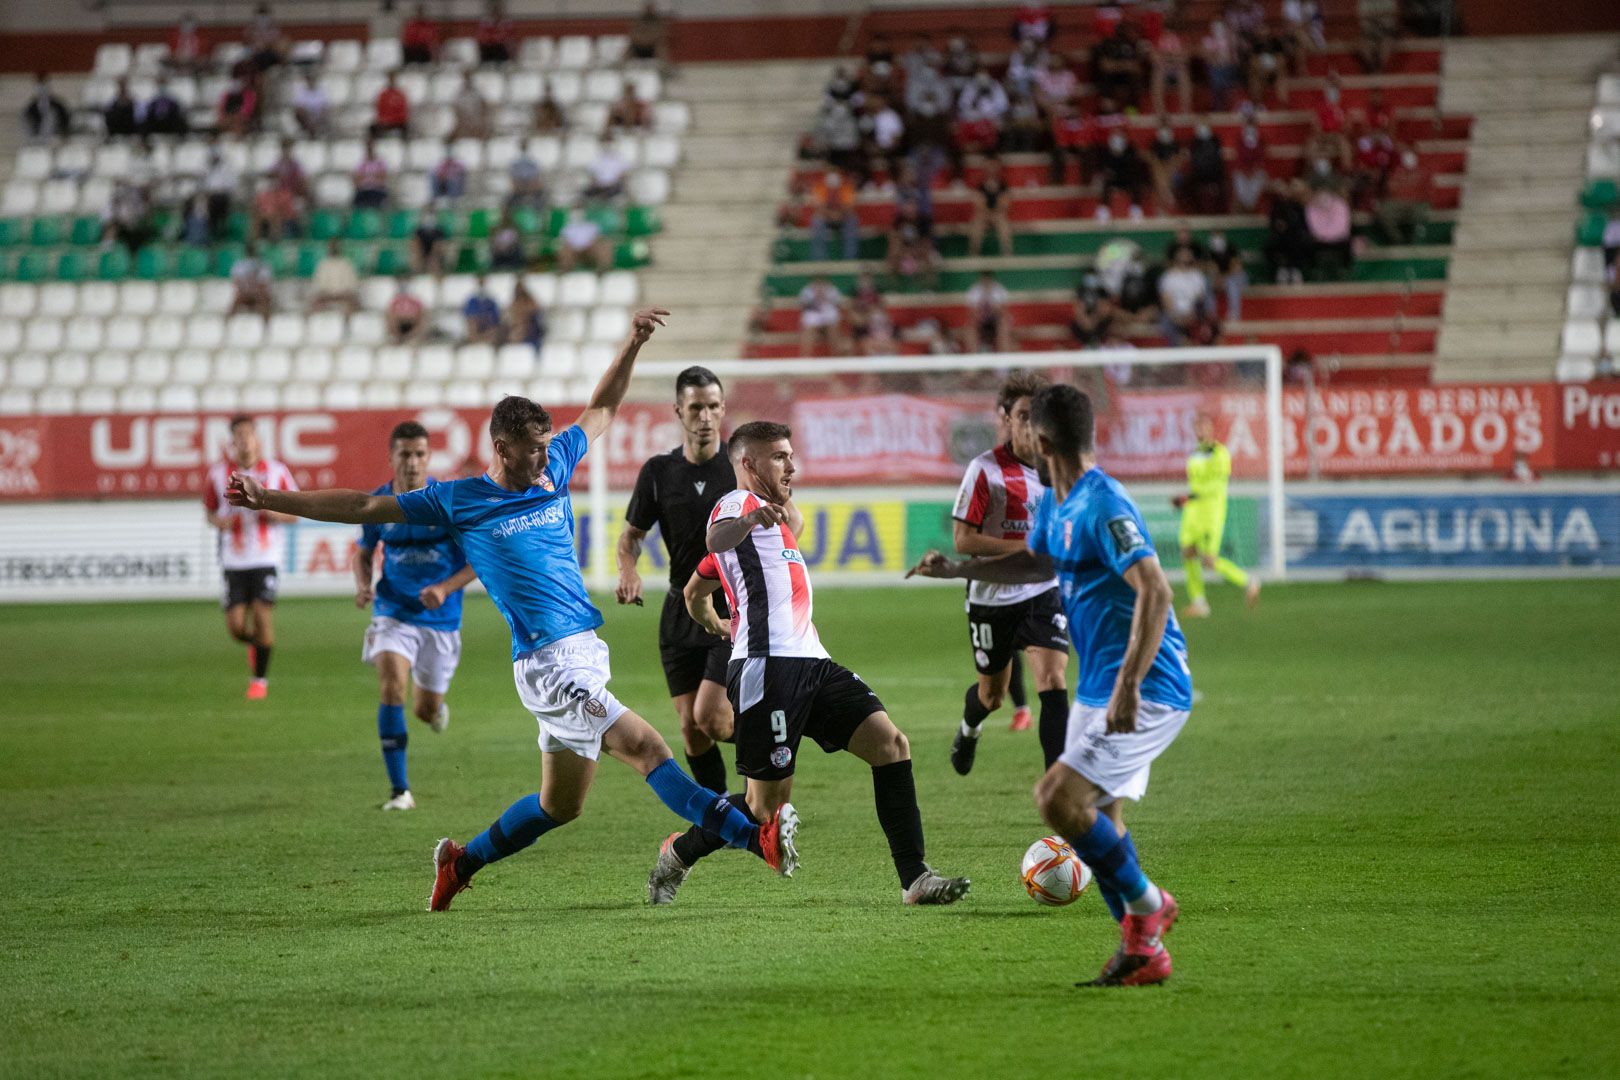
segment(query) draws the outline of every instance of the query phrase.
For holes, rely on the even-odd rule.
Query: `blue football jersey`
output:
[[[466,566],[467,562],[458,543],[444,526],[390,523],[363,526],[358,546],[365,551],[374,551],[380,541],[384,546],[384,555],[373,606],[374,615],[438,630],[458,630],[462,621],[462,590],[451,593],[437,610],[427,610],[419,600],[419,593],[425,587],[443,581]],[[372,495],[394,494],[391,481],[376,488]]]
[[[1123,575],[1132,564],[1155,554],[1142,516],[1121,483],[1094,467],[1082,475],[1060,505],[1051,491],[1039,503],[1028,546],[1035,552],[1049,555],[1055,565],[1070,633],[1080,663],[1076,700],[1087,706],[1104,707],[1108,704],[1128,645],[1136,594]],[[1159,649],[1141,685],[1141,699],[1181,709],[1191,709],[1192,687],[1185,639],[1172,609]]]
[[[411,524],[443,526],[459,542],[462,551],[511,629],[514,660],[553,641],[600,626],[604,620],[587,595],[575,550],[575,520],[567,484],[589,445],[583,430],[572,425],[555,436],[549,446],[547,465],[537,484],[522,492],[507,491],[485,476],[435,483],[397,498],[403,514]]]

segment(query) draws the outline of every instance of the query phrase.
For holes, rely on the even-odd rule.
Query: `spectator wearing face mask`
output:
[[[1265,248],[1266,258],[1273,268],[1277,284],[1299,284],[1303,282],[1303,271],[1311,258],[1312,240],[1305,214],[1305,200],[1307,189],[1303,181],[1296,180],[1288,184],[1279,186],[1272,201],[1268,221],[1268,236]]]
[[[1222,145],[1207,122],[1199,122],[1188,148],[1186,187],[1186,201],[1197,214],[1223,214],[1228,210],[1228,186],[1227,169]]]
[[[1351,161],[1351,146],[1347,135],[1348,121],[1347,113],[1341,102],[1341,91],[1337,71],[1328,76],[1328,82],[1323,91],[1323,98],[1312,114],[1312,130],[1304,149],[1306,156],[1327,156],[1333,158],[1341,169],[1348,169]]]
[[[1147,188],[1147,168],[1140,155],[1129,142],[1123,130],[1114,130],[1099,156],[1097,168],[1100,204],[1099,215],[1110,207],[1115,195],[1123,193],[1129,201],[1131,217],[1141,217],[1140,205]]]
[[[1126,20],[1121,20],[1114,27],[1113,32],[1094,47],[1091,58],[1091,70],[1100,95],[1109,97],[1133,107],[1140,98],[1144,80],[1145,47],[1138,41],[1134,25]]]
[[[1202,338],[1202,325],[1213,318],[1213,298],[1207,277],[1197,262],[1192,247],[1184,246],[1177,249],[1175,258],[1160,276],[1158,284],[1160,329],[1172,346],[1181,346],[1189,337]]]
[[[1374,213],[1375,227],[1381,240],[1391,244],[1409,244],[1421,242],[1432,197],[1431,178],[1415,152],[1407,150],[1395,161],[1386,179],[1384,194],[1377,204]]]
[[[1239,136],[1232,165],[1231,180],[1233,198],[1238,212],[1255,213],[1271,181],[1266,166],[1266,151],[1258,128],[1252,122],[1245,125]]]
[[[1009,100],[1005,90],[987,71],[979,71],[961,92],[957,102],[959,120],[956,129],[957,150],[962,153],[993,153],[999,145],[1001,127],[1009,107]]]
[[[1019,43],[1010,56],[1005,78],[1005,86],[1010,95],[1033,93],[1036,79],[1046,66],[1047,60],[1045,52],[1037,42],[1025,41]]]
[[[1188,158],[1187,149],[1178,139],[1167,119],[1162,119],[1157,131],[1147,150],[1146,160],[1152,175],[1157,205],[1160,213],[1174,212],[1177,204],[1176,193],[1184,182]]]
[[[1395,142],[1388,133],[1374,129],[1363,132],[1356,138],[1352,179],[1354,196],[1353,201],[1357,207],[1368,208],[1383,195],[1389,174],[1399,155]]]
[[[1215,286],[1224,293],[1227,307],[1225,315],[1226,321],[1239,321],[1242,317],[1242,297],[1249,280],[1240,255],[1231,245],[1224,233],[1216,232],[1208,237],[1207,260]]]

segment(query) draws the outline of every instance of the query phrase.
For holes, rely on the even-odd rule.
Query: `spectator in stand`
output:
[[[637,95],[634,86],[627,80],[623,85],[621,94],[610,109],[607,120],[608,128],[632,132],[639,132],[648,128],[651,120],[651,111]]]
[[[1192,84],[1188,47],[1178,30],[1180,20],[1172,17],[1150,48],[1150,92],[1153,111],[1161,117],[1165,115],[1165,89],[1172,84],[1177,88],[1181,114],[1192,113]]]
[[[913,224],[922,234],[931,236],[933,231],[932,209],[927,192],[920,187],[915,171],[908,162],[902,161],[896,181],[892,226],[896,227],[905,223]]]
[[[988,72],[980,70],[964,87],[958,97],[957,105],[956,146],[959,154],[978,153],[994,153],[999,146],[1002,127],[1010,104],[1007,92]]]
[[[1225,214],[1229,208],[1228,179],[1223,146],[1207,121],[1200,121],[1189,144],[1186,181],[1186,201],[1195,214]]]
[[[1014,42],[1033,42],[1042,46],[1049,45],[1055,33],[1055,25],[1052,18],[1049,4],[1037,1],[1020,4],[1010,31]]]
[[[153,96],[140,106],[137,113],[137,124],[141,135],[186,135],[189,130],[189,122],[186,109],[171,92],[166,77],[159,76]]]
[[[417,344],[426,337],[430,324],[424,304],[409,291],[406,279],[401,276],[397,281],[396,291],[385,311],[386,328],[390,342],[396,345]]]
[[[824,101],[817,118],[814,139],[821,156],[833,167],[855,175],[862,165],[861,152],[861,136],[858,122],[848,101],[830,97]]]
[[[940,71],[937,51],[928,50],[919,58],[907,57],[912,64],[906,87],[907,126],[911,147],[909,159],[924,195],[931,191],[934,176],[955,158],[951,124],[955,98]]]
[[[410,258],[413,271],[418,274],[442,275],[448,268],[450,261],[448,238],[449,232],[445,213],[441,207],[435,207],[420,216],[411,240]]]
[[[1270,177],[1266,167],[1266,152],[1257,126],[1252,121],[1245,124],[1240,134],[1234,154],[1231,179],[1233,195],[1237,211],[1244,213],[1253,213],[1257,211],[1260,201],[1270,184]]]
[[[520,280],[515,286],[513,298],[507,309],[502,332],[502,342],[508,344],[525,344],[537,350],[542,347],[547,329],[544,311],[529,291]]]
[[[1183,188],[1186,175],[1188,156],[1187,150],[1177,138],[1174,130],[1166,117],[1161,116],[1155,138],[1149,146],[1145,158],[1151,173],[1158,210],[1162,213],[1173,213],[1177,206],[1177,192]]]
[[[280,153],[269,169],[268,174],[273,183],[287,194],[294,202],[294,211],[298,213],[311,196],[306,173],[295,157],[293,140],[284,137],[280,141]]]
[[[1248,283],[1247,274],[1239,252],[1233,248],[1223,232],[1214,232],[1209,235],[1207,258],[1214,284],[1224,293],[1227,306],[1225,316],[1228,322],[1241,320],[1243,293]]]
[[[1132,108],[1139,101],[1145,81],[1145,46],[1138,40],[1135,24],[1122,18],[1115,26],[1112,33],[1092,49],[1091,68],[1099,96],[1109,97]]]
[[[202,74],[208,66],[208,52],[196,16],[190,11],[182,13],[175,32],[170,39],[168,55],[164,58],[164,64],[169,70],[182,75]]]
[[[428,17],[425,3],[418,3],[412,16],[403,26],[400,37],[403,62],[408,65],[432,64],[436,59],[440,44],[440,31],[437,23]]]
[[[1369,209],[1384,194],[1389,174],[1401,154],[1389,133],[1375,129],[1368,129],[1356,137],[1351,185],[1353,206],[1359,209]]]
[[[1275,273],[1277,284],[1303,284],[1303,270],[1311,260],[1313,244],[1305,210],[1308,189],[1303,181],[1297,180],[1277,187],[1270,208],[1265,254]]]
[[[331,106],[330,97],[320,83],[316,72],[312,69],[304,73],[303,80],[292,92],[292,105],[293,117],[301,133],[310,139],[322,139],[330,132]]]
[[[346,317],[354,314],[359,305],[359,280],[357,271],[352,261],[344,255],[339,241],[335,237],[328,242],[326,254],[317,264],[311,279],[307,309],[309,313],[331,310],[337,310]]]
[[[1229,108],[1233,89],[1238,85],[1240,70],[1240,44],[1229,23],[1223,19],[1216,19],[1211,22],[1200,48],[1209,82],[1214,110],[1224,112]]]
[[[202,192],[207,198],[212,233],[217,236],[221,233],[232,209],[237,193],[240,180],[238,173],[221,152],[216,139],[211,143],[207,161],[207,168],[202,179]]]
[[[505,209],[490,235],[491,267],[499,271],[521,272],[528,267],[521,235],[509,209]]]
[[[1305,158],[1323,156],[1333,158],[1341,169],[1348,169],[1351,161],[1351,146],[1347,135],[1348,119],[1346,111],[1341,103],[1341,90],[1338,72],[1329,73],[1322,100],[1316,107],[1312,117],[1312,131],[1303,148]]]
[[[1086,274],[1077,288],[1069,329],[1076,344],[1081,348],[1096,348],[1109,338],[1113,324],[1118,315],[1113,299],[1103,286],[1098,274]]]
[[[1010,57],[1004,81],[1005,88],[1009,98],[1020,94],[1033,95],[1037,75],[1047,67],[1047,55],[1037,42],[1025,41],[1018,44]]]
[[[1258,0],[1230,0],[1223,17],[1231,27],[1240,42],[1246,46],[1260,36],[1264,29],[1266,14],[1264,5]]]
[[[1011,319],[1007,307],[1010,297],[1008,290],[997,281],[993,272],[986,270],[981,272],[977,281],[966,291],[965,298],[968,309],[968,325],[964,327],[962,349],[967,352],[1010,352],[1014,349],[1011,331]]]
[[[1034,98],[1027,93],[1019,92],[1011,96],[1002,134],[1001,146],[1009,153],[1031,153],[1045,147],[1045,126],[1042,112]]]
[[[1085,185],[1090,177],[1089,169],[1096,132],[1095,126],[1075,104],[1054,105],[1050,110],[1050,138],[1051,148],[1049,168],[1050,184],[1057,185],[1068,183],[1068,167],[1071,162],[1075,164],[1076,184]]]
[[[597,154],[588,167],[588,183],[582,194],[585,199],[604,201],[618,198],[623,194],[626,177],[629,171],[629,164],[619,152],[613,139],[604,135],[599,143]]]
[[[860,355],[872,356],[889,354],[895,351],[894,325],[871,273],[862,271],[850,304],[850,334],[853,351]]]
[[[1307,74],[1307,61],[1310,54],[1323,51],[1326,47],[1325,24],[1320,4],[1315,0],[1283,0],[1282,14],[1295,76],[1304,78]]]
[[[487,0],[485,14],[480,18],[475,32],[480,64],[505,64],[512,60],[515,33],[511,20],[507,17],[502,0]]]
[[[101,111],[105,136],[111,138],[132,136],[138,132],[137,113],[137,105],[130,93],[127,79],[122,77],[116,80],[114,96],[104,105]]]
[[[938,280],[940,258],[931,235],[922,231],[913,221],[897,222],[888,235],[886,263],[891,280],[909,287],[917,285],[930,289],[934,288]]]
[[[800,347],[801,356],[814,356],[819,346],[824,346],[830,355],[842,355],[848,351],[842,338],[841,325],[845,297],[823,276],[817,276],[801,290],[799,297],[801,334]]]
[[[964,30],[957,26],[950,31],[942,71],[954,100],[959,99],[962,92],[983,68],[977,49],[969,41]]]
[[[879,64],[895,65],[896,55],[892,40],[888,34],[880,30],[872,33],[868,41],[864,54],[865,62],[868,68],[874,67]]]
[[[1617,258],[1620,254],[1620,214],[1611,213],[1608,218],[1600,242],[1603,249],[1606,267],[1613,268],[1616,264]]]
[[[881,95],[873,95],[866,99],[860,122],[866,176],[870,176],[881,169],[891,183],[896,181],[900,168],[900,156],[904,146],[905,127],[901,116],[892,106],[887,98]]]
[[[538,212],[544,210],[548,200],[541,168],[533,152],[532,140],[523,144],[522,149],[509,165],[510,190],[507,199],[507,207],[512,209],[525,208]]]
[[[103,242],[119,244],[131,252],[137,251],[153,238],[149,224],[150,203],[146,192],[142,187],[123,178],[117,178],[107,206],[102,212]]]
[[[887,60],[867,64],[861,74],[859,95],[863,106],[873,98],[880,97],[890,101],[897,100],[901,88],[892,63]]]
[[[293,196],[271,178],[259,180],[253,197],[250,230],[250,236],[256,240],[276,242],[298,234],[297,203]]]
[[[270,267],[259,257],[257,244],[250,240],[246,245],[242,254],[231,267],[230,278],[234,292],[228,315],[232,316],[245,313],[256,314],[268,320],[273,310],[272,277]]]
[[[1182,251],[1188,251],[1195,263],[1201,262],[1208,256],[1205,247],[1193,235],[1190,228],[1185,222],[1180,222],[1177,226],[1165,250],[1164,261],[1167,266],[1174,265]]]
[[[569,125],[563,109],[553,96],[549,81],[544,84],[541,99],[536,103],[532,125],[535,134],[560,134],[566,131]]]
[[[269,4],[261,3],[256,7],[254,17],[245,29],[244,38],[249,62],[256,71],[265,71],[279,64],[285,59],[287,48],[285,37],[271,14]]]
[[[184,244],[195,247],[209,247],[212,243],[212,228],[209,215],[207,195],[196,193],[186,203],[182,213],[179,239]]]
[[[1269,93],[1275,92],[1277,100],[1285,106],[1288,101],[1287,75],[1289,58],[1288,45],[1282,36],[1263,25],[1261,31],[1249,41],[1248,85],[1250,100],[1257,107],[1267,102]]]
[[[859,91],[859,86],[845,65],[840,64],[836,66],[824,89],[824,105],[829,101],[853,105]]]
[[[1172,346],[1182,346],[1189,338],[1202,341],[1204,324],[1213,318],[1213,298],[1208,280],[1196,261],[1193,247],[1183,245],[1176,249],[1175,258],[1160,276],[1158,284],[1160,330]]]
[[[1101,217],[1108,213],[1115,194],[1124,194],[1129,202],[1129,212],[1133,219],[1141,217],[1141,204],[1147,189],[1147,168],[1140,155],[1130,143],[1122,130],[1114,130],[1098,157],[1097,183],[1100,199],[1098,213]]]
[[[1340,188],[1335,186],[1325,186],[1316,190],[1310,197],[1306,205],[1306,217],[1310,234],[1315,246],[1315,265],[1332,278],[1338,279],[1348,272],[1353,262],[1352,227],[1352,211],[1347,198]]]
[[[455,139],[485,139],[490,133],[491,122],[489,104],[476,87],[473,71],[465,71],[463,75],[462,85],[453,99],[451,107],[454,120],[450,138]]]
[[[583,207],[575,206],[570,210],[568,219],[558,237],[557,263],[559,272],[566,273],[576,268],[582,260],[587,261],[598,273],[612,269],[613,249],[611,241],[605,236],[599,223],[587,215]]]
[[[1389,244],[1414,244],[1422,241],[1432,197],[1431,178],[1415,151],[1407,150],[1399,156],[1386,178],[1383,197],[1378,201],[1374,213],[1374,226],[1381,240]]]
[[[259,77],[256,71],[249,70],[231,80],[219,98],[216,110],[216,126],[220,132],[240,138],[256,129],[259,117]]]
[[[48,140],[68,135],[70,127],[69,113],[64,103],[52,93],[46,73],[40,72],[36,77],[34,90],[22,112],[22,119],[25,135],[33,140]]]
[[[648,0],[640,14],[630,25],[628,54],[633,60],[654,61],[663,66],[667,66],[669,54],[669,29],[668,20],[659,10],[655,0]]]
[[[443,146],[443,154],[429,175],[431,198],[436,202],[454,201],[463,197],[466,191],[467,169],[455,154],[452,143],[447,140]]]
[[[485,276],[481,273],[476,276],[475,288],[463,304],[462,311],[464,322],[464,342],[468,344],[483,344],[494,345],[499,343],[502,321],[499,306],[489,293]]]
[[[1050,120],[1074,103],[1078,88],[1078,79],[1074,71],[1069,67],[1060,53],[1054,51],[1047,54],[1045,67],[1035,76],[1034,91],[1037,102]]]
[[[836,231],[841,238],[841,258],[853,260],[858,256],[858,220],[855,208],[855,185],[847,174],[835,168],[829,168],[811,183],[809,195],[811,210],[810,254],[813,261],[827,260],[829,234]]]
[[[391,72],[387,75],[385,86],[377,95],[374,105],[374,120],[369,129],[372,139],[392,134],[408,139],[411,110],[410,104],[404,92],[398,87],[396,73]]]
[[[991,157],[984,162],[984,176],[972,191],[973,210],[969,225],[967,254],[971,257],[981,254],[986,228],[993,228],[998,239],[998,254],[1005,257],[1014,253],[1010,216],[1011,192],[1005,180],[1003,164],[999,158]]]
[[[1356,46],[1356,54],[1363,70],[1369,74],[1381,74],[1387,69],[1399,37],[1399,24],[1392,12],[1374,11],[1361,20],[1361,34]]]
[[[387,204],[389,193],[389,167],[377,152],[374,141],[367,139],[364,157],[354,170],[353,177],[354,188],[353,205],[355,209],[380,209]]]

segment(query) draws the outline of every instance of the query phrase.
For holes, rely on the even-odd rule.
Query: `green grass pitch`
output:
[[[515,700],[504,629],[485,598],[473,598],[448,733],[413,728],[410,765],[419,811],[388,816],[374,724],[375,678],[358,660],[364,616],[341,599],[284,602],[269,701],[244,703],[245,662],[208,604],[0,607],[1,1004],[4,1076],[121,1075],[923,1078],[1049,1075],[1443,1077],[1620,1076],[1620,940],[1615,889],[1620,877],[1620,581],[1275,587],[1252,614],[1215,588],[1216,617],[1188,630],[1201,703],[1130,819],[1148,872],[1177,893],[1186,914],[1170,941],[1177,973],[1166,987],[1119,991],[1076,990],[1114,947],[1117,932],[1094,892],[1064,910],[1036,907],[1015,877],[1023,848],[1044,833],[1028,797],[1039,768],[1036,739],[993,718],[972,777],[956,778],[945,758],[970,668],[959,598],[952,589],[822,591],[818,623],[832,652],[873,684],[912,740],[932,862],[975,879],[972,897],[953,909],[905,909],[872,810],[868,771],[854,759],[807,750],[798,778],[804,869],[783,882],[740,853],[722,853],[698,868],[672,909],[646,908],[642,885],[659,840],[678,823],[629,769],[605,763],[583,819],[483,873],[447,916],[425,913],[431,844],[443,833],[466,839],[539,779],[534,724]],[[655,648],[657,607],[607,610],[617,694],[674,737]]]

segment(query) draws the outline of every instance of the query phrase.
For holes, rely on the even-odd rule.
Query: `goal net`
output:
[[[1096,407],[1098,465],[1126,484],[1140,506],[1168,571],[1179,571],[1179,516],[1169,498],[1182,488],[1198,415],[1210,416],[1234,466],[1222,551],[1239,564],[1279,578],[1284,570],[1281,357],[1276,347],[1258,345],[1179,349],[721,361],[702,363],[725,383],[725,432],[751,420],[773,420],[791,425],[798,467],[794,496],[807,518],[801,545],[817,585],[894,583],[930,547],[952,551],[952,503],[969,460],[998,443],[995,395],[1008,371],[1029,369],[1088,391]],[[691,363],[645,359],[638,364],[624,410],[593,456],[584,491],[589,523],[581,550],[593,588],[610,588],[615,578],[614,547],[642,461],[681,445],[682,432],[674,410],[676,376]],[[644,547],[641,575],[649,588],[667,579],[663,545],[654,535]]]

